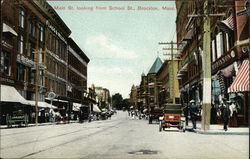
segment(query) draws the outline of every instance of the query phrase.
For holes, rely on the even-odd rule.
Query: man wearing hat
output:
[[[196,121],[198,112],[198,108],[197,105],[196,105],[194,100],[190,100],[189,104],[190,103],[189,109],[190,107],[190,115],[193,126],[193,129],[196,129]]]
[[[222,107],[223,105],[222,115],[224,123],[224,129],[226,132],[228,128],[228,124],[230,116],[230,112],[229,105],[231,102],[232,101],[226,101],[226,99],[224,99],[223,102]]]

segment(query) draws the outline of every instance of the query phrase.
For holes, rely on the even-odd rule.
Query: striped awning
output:
[[[231,85],[228,89],[229,94],[231,92],[242,92],[249,91],[249,60],[244,60],[241,66],[240,67],[235,79]]]
[[[222,21],[221,22],[219,26],[220,26],[220,29],[229,34],[232,34],[235,28],[234,19],[233,14],[231,14],[228,18]]]

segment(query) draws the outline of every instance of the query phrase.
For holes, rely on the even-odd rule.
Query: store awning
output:
[[[235,79],[234,80],[230,87],[228,89],[229,94],[231,92],[242,92],[249,91],[249,60],[244,60],[241,66],[240,67]]]
[[[100,113],[101,111],[97,105],[95,103],[93,106],[93,111],[97,113]]]
[[[220,22],[220,29],[229,34],[232,34],[235,27],[233,15],[232,13],[228,18]]]
[[[4,23],[3,24],[3,32],[8,32],[16,36],[18,35],[10,26]]]
[[[6,85],[2,85],[1,83],[1,90],[0,95],[1,93],[1,97],[0,101],[3,102],[16,102],[21,103],[26,105],[30,105],[30,103],[23,97],[21,95],[14,87]]]
[[[73,103],[73,109],[72,107],[73,111],[79,111],[81,106],[83,106],[79,103]]]
[[[48,108],[57,109],[57,107],[48,103],[44,102],[38,101],[38,107],[43,108]],[[35,106],[35,101],[28,100],[29,103],[33,106]]]

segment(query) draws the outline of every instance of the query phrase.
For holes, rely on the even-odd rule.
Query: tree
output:
[[[130,99],[126,98],[127,99],[123,99],[122,103],[122,107],[123,107],[127,110],[128,110],[131,104],[130,101]]]
[[[122,103],[123,99],[121,94],[117,93],[113,95],[112,98],[112,107],[118,109],[116,110],[121,110],[122,108]]]

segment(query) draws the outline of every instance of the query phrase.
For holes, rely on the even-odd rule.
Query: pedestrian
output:
[[[224,123],[224,130],[227,131],[228,129],[228,125],[230,116],[230,112],[229,105],[230,101],[226,101],[226,100],[224,97],[222,104],[222,116]]]
[[[215,104],[212,104],[211,111],[211,117],[210,121],[211,119],[211,124],[216,124],[217,123],[216,119],[216,115],[217,111],[216,113],[216,108]]]
[[[237,119],[237,112],[238,112],[236,104],[234,102],[230,102],[229,104],[230,114],[230,126],[233,127],[237,127],[238,126]]]
[[[184,112],[186,126],[188,126],[188,119],[189,111],[188,104],[184,103],[183,113]]]
[[[194,100],[192,100],[188,103],[190,103],[190,107],[189,105],[190,111],[190,115],[193,126],[193,129],[196,129],[196,121],[198,112],[198,108],[197,105],[196,105]]]

